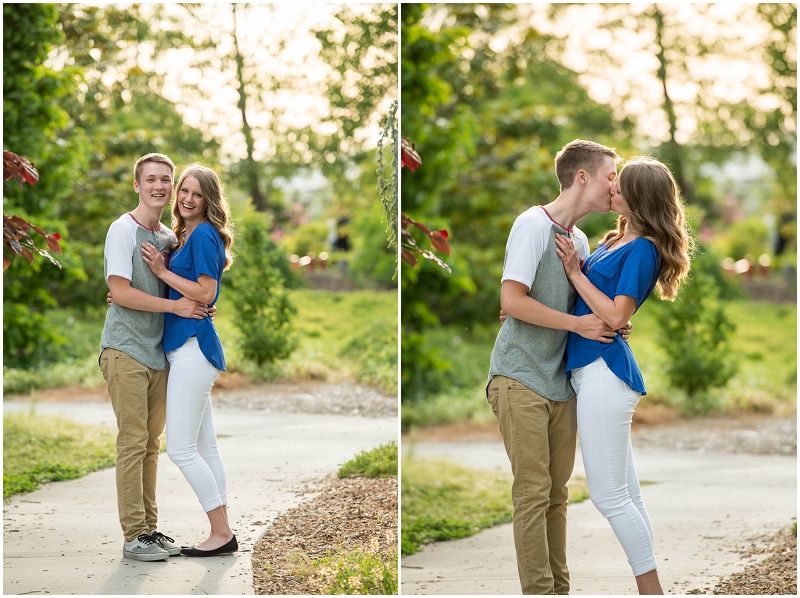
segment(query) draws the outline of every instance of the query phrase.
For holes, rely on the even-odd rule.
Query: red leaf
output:
[[[47,249],[54,251],[61,254],[62,252],[59,241],[60,237],[57,233],[53,235],[45,235]]]
[[[409,144],[407,139],[403,138],[401,144],[401,168],[406,165],[413,172],[421,165],[422,161],[420,155],[416,152],[414,143]]]
[[[431,232],[430,235],[431,243],[436,250],[447,254],[448,256],[451,255],[451,250],[448,242],[445,236],[440,232]]]
[[[409,264],[413,267],[417,265],[418,261],[414,253],[406,249],[402,249],[401,254],[402,260]]]
[[[26,158],[18,156],[10,151],[3,150],[3,176],[4,182],[13,178],[20,188],[22,188],[22,182],[27,182],[32,185],[38,181],[39,177],[38,172],[30,161]]]

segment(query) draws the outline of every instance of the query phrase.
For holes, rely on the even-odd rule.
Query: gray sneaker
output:
[[[151,539],[155,542],[155,544],[168,552],[169,556],[176,556],[181,554],[181,547],[175,544],[172,538],[156,530],[152,530],[149,534]]]
[[[169,557],[169,553],[156,544],[149,534],[142,534],[132,541],[125,541],[123,547],[123,556],[129,558],[142,561],[148,561],[167,560]]]

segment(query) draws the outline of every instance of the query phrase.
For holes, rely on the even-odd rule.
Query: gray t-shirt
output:
[[[588,259],[588,240],[583,232],[574,227],[571,234],[552,221],[540,206],[534,206],[519,216],[514,223],[507,243],[502,281],[513,280],[526,285],[529,289],[528,296],[548,307],[564,313],[571,313],[574,305],[575,291],[566,276],[562,262],[556,252],[555,234],[565,234],[571,237],[582,259]],[[567,401],[574,393],[565,371],[565,351],[568,332],[527,323],[508,316],[499,331],[490,361],[489,381],[497,374],[516,380],[543,397],[557,401]]]
[[[122,216],[110,226],[106,239],[104,254],[104,269],[106,282],[112,274],[130,280],[132,287],[156,297],[166,297],[166,285],[152,273],[149,267],[142,259],[141,244],[148,241],[166,255],[177,240],[169,228],[160,223],[158,229],[150,229],[137,222],[129,212]],[[167,362],[163,351],[164,313],[140,311],[112,304],[107,313],[101,340],[101,353],[106,347],[120,350],[149,368],[162,371],[167,368]]]

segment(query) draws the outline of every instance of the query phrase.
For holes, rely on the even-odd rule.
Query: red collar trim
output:
[[[152,232],[156,232],[161,229],[160,228],[160,224],[157,228],[152,228],[148,227],[140,222],[135,218],[131,212],[128,212],[128,214],[138,225],[147,230]]]
[[[551,221],[552,222],[561,228],[569,233],[573,233],[573,227],[567,227],[554,220],[548,211],[542,206],[537,206],[539,207],[544,211],[547,216]]]

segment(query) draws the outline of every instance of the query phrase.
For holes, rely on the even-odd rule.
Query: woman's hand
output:
[[[154,275],[160,278],[167,271],[163,255],[158,250],[155,246],[150,243],[142,243],[142,258],[150,268]]]
[[[581,258],[572,241],[566,235],[556,234],[555,239],[557,246],[556,252],[561,259],[565,269],[568,278],[572,278],[581,272]]]

